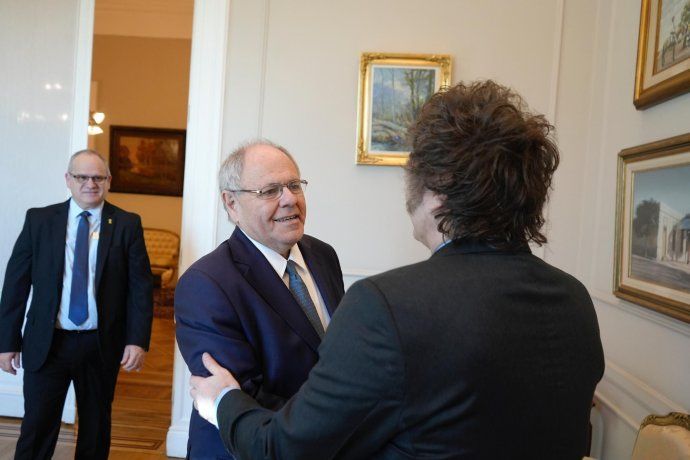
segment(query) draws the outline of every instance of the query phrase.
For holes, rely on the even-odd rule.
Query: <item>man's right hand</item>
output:
[[[11,374],[16,375],[16,370],[21,367],[21,352],[4,352],[0,354],[0,367],[3,371]]]

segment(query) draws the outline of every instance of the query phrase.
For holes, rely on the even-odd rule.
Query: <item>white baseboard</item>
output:
[[[4,385],[0,387],[0,415],[11,417],[23,417],[24,413],[24,403],[22,389],[21,385],[16,386]]]
[[[186,458],[188,437],[189,419],[182,419],[178,424],[170,426],[167,434],[166,443],[166,453],[168,457]]]
[[[629,426],[632,430],[637,431],[642,420],[649,414],[658,414],[663,415],[671,411],[687,412],[687,408],[671,400],[658,391],[625,370],[607,358],[605,375],[599,384],[595,393],[595,398]]]
[[[21,383],[17,385],[0,385],[0,416],[4,416],[22,418],[24,417],[24,408],[23,387]],[[62,422],[71,424],[75,423],[76,417],[76,409],[73,385],[68,391],[62,415]],[[18,373],[17,377],[19,382],[23,381]]]

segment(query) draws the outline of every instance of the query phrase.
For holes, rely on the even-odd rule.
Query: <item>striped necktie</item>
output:
[[[288,260],[286,269],[289,279],[289,288],[298,303],[304,312],[310,322],[316,331],[320,338],[322,338],[324,334],[324,329],[313,302],[310,296],[307,288],[304,282],[297,272],[295,262],[292,260]]]

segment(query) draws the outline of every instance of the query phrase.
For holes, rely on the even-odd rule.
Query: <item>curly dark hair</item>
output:
[[[544,221],[542,213],[552,181],[552,176],[559,163],[558,148],[550,135],[554,128],[543,115],[530,113],[522,98],[509,88],[488,80],[445,88],[434,95],[423,107],[417,120],[410,129],[412,149],[406,169],[408,193],[408,211],[414,210],[420,204],[425,188],[441,196],[443,204],[437,214],[439,231],[447,238],[481,241],[499,249],[517,248],[529,242],[541,245],[548,241],[541,231]]]

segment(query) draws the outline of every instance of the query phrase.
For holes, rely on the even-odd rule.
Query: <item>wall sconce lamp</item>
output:
[[[101,112],[95,112],[91,111],[89,118],[87,131],[88,135],[97,135],[103,133],[103,129],[99,125],[105,120],[105,114]]]

